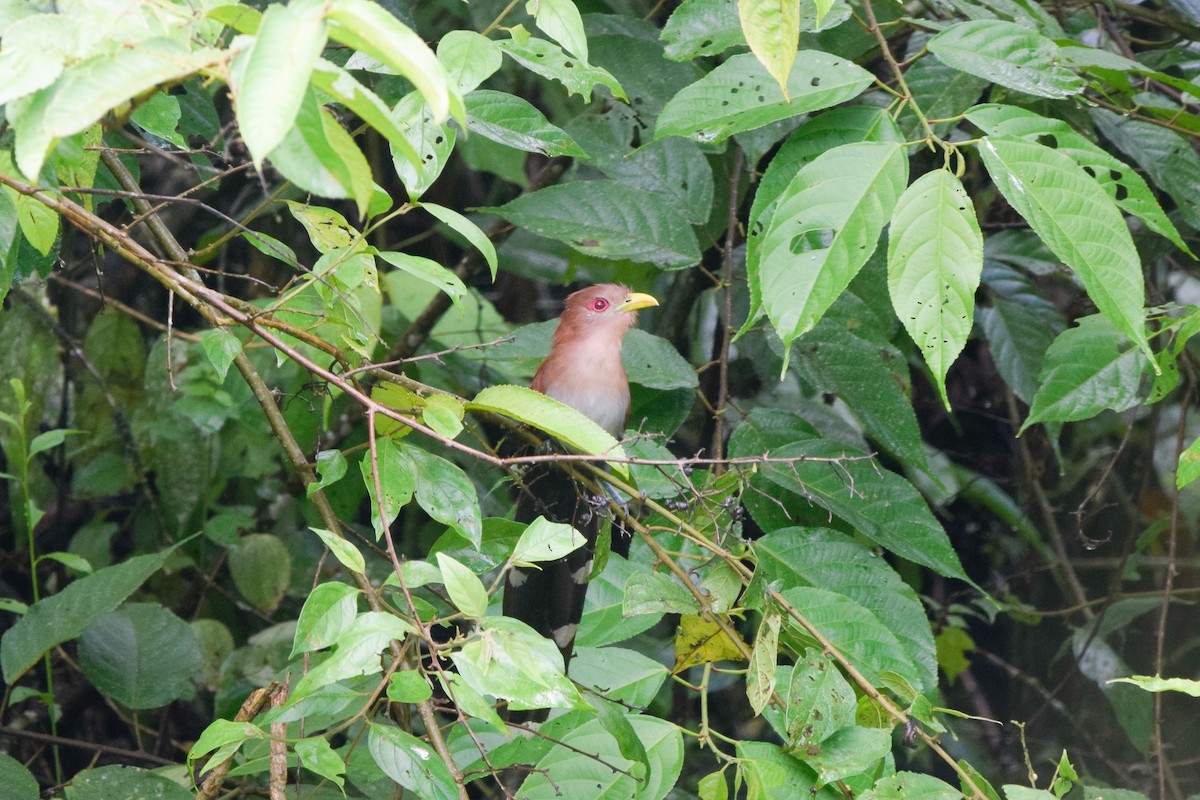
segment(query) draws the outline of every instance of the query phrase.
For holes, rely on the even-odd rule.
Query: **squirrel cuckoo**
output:
[[[625,334],[635,324],[637,310],[658,305],[657,299],[616,284],[598,284],[570,294],[552,340],[551,352],[536,371],[531,388],[573,407],[616,436],[623,432],[629,412],[630,394],[620,355]],[[528,523],[540,515],[552,521],[571,524],[586,538],[586,544],[561,559],[543,564],[542,569],[512,568],[506,577],[503,614],[522,620],[543,635],[553,639],[569,665],[576,629],[580,620],[596,541],[602,526],[607,496],[597,496],[575,481],[569,472],[552,464],[536,464],[527,469],[520,480],[516,519]],[[622,549],[616,542],[613,548],[626,555],[628,542]]]

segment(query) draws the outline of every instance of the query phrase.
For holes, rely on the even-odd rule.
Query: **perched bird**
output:
[[[532,388],[575,408],[614,435],[622,434],[630,411],[630,393],[621,360],[623,339],[636,320],[637,310],[658,305],[657,299],[616,284],[599,284],[570,294],[552,340],[552,349],[533,377]],[[555,522],[572,524],[586,539],[586,545],[557,561],[542,564],[540,569],[514,567],[508,573],[503,605],[504,614],[521,620],[556,643],[569,666],[576,630],[580,620],[596,541],[602,527],[607,496],[597,496],[575,480],[569,472],[552,464],[537,464],[527,469],[520,480],[516,520],[529,523],[539,515]]]

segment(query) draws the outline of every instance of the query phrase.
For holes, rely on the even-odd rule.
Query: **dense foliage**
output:
[[[1200,14],[1194,1],[1039,5],[1025,0],[683,0],[587,0],[245,3],[6,0],[0,4],[0,441],[3,445],[0,586],[0,786],[5,798],[371,797],[684,798],[1182,798],[1200,793],[1196,579],[1200,460],[1195,402],[1200,226]],[[612,508],[635,534],[630,558],[599,558],[568,678],[556,646],[499,612],[504,570],[563,556],[580,538],[568,525],[514,522],[509,480],[532,460],[563,460],[581,481],[612,486]],[[661,298],[625,343],[634,410],[622,443],[570,409],[523,388],[543,355],[567,286],[615,279]],[[514,445],[550,437],[575,452],[522,455]],[[505,710],[553,709],[545,724],[519,722]]]

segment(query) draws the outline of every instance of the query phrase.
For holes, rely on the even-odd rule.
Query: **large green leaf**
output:
[[[982,275],[983,239],[971,200],[957,178],[950,171],[938,169],[927,173],[912,184],[897,201],[889,229],[888,268],[888,289],[898,317],[920,350],[933,375],[944,405],[949,408],[945,385],[947,371],[964,347],[972,328],[974,313],[974,296]]]
[[[1106,317],[1094,315],[1079,320],[1076,327],[1064,331],[1047,350],[1039,391],[1034,396],[1029,416],[1021,427],[1021,433],[1032,424],[1043,422],[1067,422],[1090,418],[1104,410],[1124,411],[1140,403],[1138,390],[1149,365],[1147,358],[1138,350],[1128,348],[1125,338]]]
[[[931,54],[916,61],[905,73],[905,80],[912,95],[913,104],[929,120],[942,120],[930,124],[935,133],[944,137],[958,124],[957,117],[975,102],[989,85],[989,81],[969,73],[948,66]],[[911,138],[924,138],[926,134],[924,127],[912,112],[907,107],[903,118],[905,132]],[[915,34],[908,44],[909,52],[921,49],[919,43],[928,43],[924,37],[918,39]]]
[[[307,672],[296,684],[292,693],[293,701],[309,695],[323,687],[345,679],[361,675],[374,675],[382,671],[380,654],[391,641],[402,639],[415,630],[409,622],[390,613],[370,611],[359,614],[351,625],[347,626],[334,644],[332,653],[326,658]]]
[[[754,416],[738,428],[730,442],[730,454],[736,457],[769,454],[774,460],[759,466],[760,488],[778,498],[773,486],[795,495],[797,500],[840,518],[856,531],[899,556],[932,569],[940,574],[970,582],[945,532],[914,487],[898,475],[881,469],[861,452],[836,442],[816,439],[776,445],[772,441],[786,440],[786,434],[773,435],[760,429],[761,416]]]
[[[480,545],[482,534],[481,513],[476,489],[470,478],[456,465],[450,461],[413,445],[401,444],[403,454],[410,460],[415,480],[415,498],[423,510],[432,518],[450,526],[476,547]]]
[[[1167,238],[1183,251],[1190,252],[1175,227],[1161,207],[1143,178],[1126,164],[1104,150],[1063,121],[1044,117],[1025,109],[1014,106],[987,104],[974,107],[966,113],[966,118],[989,134],[1004,134],[1045,143],[1049,140],[1057,150],[1069,156],[1093,177],[1121,209],[1140,218],[1153,230]],[[1175,168],[1180,164],[1173,159],[1167,159]],[[1147,126],[1162,131],[1157,126]]]
[[[915,469],[928,470],[925,448],[911,398],[910,366],[901,351],[891,344],[886,326],[864,303],[847,291],[834,304],[815,328],[798,339],[792,350],[793,358],[792,369],[821,391],[837,395],[863,424],[866,433],[886,451]]]
[[[668,102],[657,120],[655,138],[670,136],[687,136],[702,142],[719,142],[737,133],[758,128],[773,122],[842,103],[859,95],[873,80],[870,74],[849,60],[818,51],[804,50],[798,53],[788,78],[786,97],[772,77],[752,53],[733,56],[703,78],[682,90]]]
[[[523,622],[506,617],[487,617],[479,621],[480,629],[459,649],[451,653],[451,658],[465,682],[481,694],[508,700],[510,709],[518,710],[549,708],[589,708],[576,688],[565,676],[562,655],[553,642],[539,635]]]
[[[37,781],[25,766],[11,756],[4,754],[0,754],[0,785],[6,786],[6,791],[10,792],[10,800],[37,800],[39,796]],[[191,795],[187,794],[185,798]]]
[[[1035,142],[1004,135],[984,137],[979,150],[994,183],[1015,210],[1022,215],[1047,246],[1079,276],[1087,292],[1100,311],[1149,356],[1151,352],[1146,338],[1143,307],[1145,292],[1140,259],[1121,213],[1103,189],[1067,156]]]
[[[449,114],[461,123],[466,120],[461,96],[441,63],[421,38],[382,6],[368,0],[331,0],[326,13],[331,37],[393,68],[413,84],[431,110],[434,122],[441,123]]]
[[[504,92],[478,89],[464,97],[469,129],[487,138],[516,149],[551,156],[569,156],[586,158],[587,154],[576,144],[566,132],[549,122],[541,111],[524,99]]]
[[[869,800],[958,800],[963,797],[964,793],[933,776],[910,772],[901,772],[888,776],[877,782],[868,796]]]
[[[388,725],[372,724],[369,729],[368,746],[372,757],[379,768],[400,786],[424,800],[457,800],[460,796],[457,784],[447,765],[435,754],[427,743],[398,728]]]
[[[518,796],[532,800],[556,800],[563,797],[586,798],[625,798],[636,797],[640,800],[662,800],[676,783],[683,765],[683,744],[680,729],[671,723],[653,717],[629,715],[627,719],[643,746],[651,768],[638,784],[628,772],[635,765],[619,751],[617,743],[597,719],[571,729],[561,739],[566,746],[556,747],[536,765],[536,769],[522,785]],[[612,766],[620,767],[621,772],[614,770]]]
[[[1053,303],[1042,294],[1034,283],[1018,271],[999,261],[986,260],[982,281],[989,291],[991,302],[979,309],[977,319],[997,369],[1013,392],[1026,404],[1030,404],[1038,388],[1038,381],[1046,351],[1057,336],[1066,326],[1066,321]]]
[[[66,800],[128,800],[133,797],[142,800],[188,800],[193,797],[192,793],[169,777],[136,767],[113,764],[85,770],[75,775],[65,789]]]
[[[4,635],[0,643],[0,663],[6,683],[11,684],[49,649],[63,642],[77,637],[88,626],[117,607],[162,566],[171,551],[137,556],[121,564],[101,569],[72,583],[60,592],[35,603]]]
[[[668,58],[680,61],[719,54],[732,47],[745,46],[746,41],[742,31],[737,0],[683,0],[673,12],[663,28],[661,37],[665,45],[665,53]]]
[[[196,634],[189,625],[167,609],[155,603],[131,603],[96,620],[83,631],[78,646],[79,663],[86,677],[106,696],[131,709],[149,709],[162,707],[178,699],[190,696],[192,689],[191,674],[201,663],[202,657]]]
[[[700,250],[691,226],[675,207],[621,182],[605,180],[583,181],[578,180],[523,195],[500,207],[487,209],[537,234],[558,240],[585,254],[616,260],[625,259],[654,264],[666,270],[694,266],[700,259]]]
[[[778,84],[785,97],[789,96],[788,85],[791,68],[796,58],[800,31],[800,3],[795,0],[739,0],[738,9],[742,30],[753,54]]]
[[[561,82],[571,94],[579,94],[589,103],[594,89],[598,85],[606,86],[615,98],[627,99],[623,88],[609,72],[599,67],[580,62],[578,58],[567,55],[562,48],[551,42],[514,31],[512,39],[497,41],[497,46],[506,54],[527,69],[543,77]]]
[[[571,407],[532,389],[511,385],[498,385],[485,388],[467,404],[467,409],[493,412],[534,426],[582,453],[599,456],[609,456],[624,459],[626,455],[614,437],[592,420]],[[620,462],[610,462],[611,468],[628,479],[628,465]]]
[[[393,118],[403,130],[407,146],[392,146],[391,150],[394,166],[410,198],[417,199],[430,187],[441,173],[454,149],[457,135],[453,127],[440,123],[420,94],[413,92],[402,99],[392,112]],[[417,167],[409,159],[410,150],[418,155]]]
[[[528,0],[526,4],[527,12],[534,15],[535,25],[572,55],[586,63],[588,59],[588,42],[584,32],[583,22],[580,13],[573,0]]]
[[[279,144],[270,152],[269,159],[275,168],[298,186],[321,197],[355,199],[361,213],[365,212],[373,186],[370,167],[350,135],[341,126],[328,110],[320,106],[315,92],[309,91],[295,117],[295,125],[290,127]]]
[[[873,555],[868,549],[845,534],[828,529],[810,528],[787,528],[775,531],[755,543],[760,578],[765,582],[785,588],[796,586],[814,586],[846,596],[870,611],[892,631],[914,665],[914,686],[923,693],[937,684],[937,667],[934,642],[929,623],[918,596],[887,563]]]
[[[874,252],[881,232],[907,182],[907,160],[903,147],[888,143],[862,142],[835,147],[801,169],[781,195],[778,205],[764,234],[758,271],[765,311],[786,346],[813,328]]]
[[[1200,230],[1200,157],[1185,138],[1176,132],[1154,124],[1132,119],[1101,109],[1091,111],[1092,117],[1101,133],[1145,170],[1155,184],[1172,197],[1177,205],[1182,219],[1194,229]]]
[[[997,19],[977,19],[951,25],[933,38],[927,47],[943,62],[954,68],[1018,91],[1048,98],[1062,98],[1077,94],[1084,88],[1084,82],[1070,70],[1062,66],[1057,44],[1028,27]]]
[[[437,55],[464,95],[475,89],[485,80],[501,68],[503,61],[502,53],[493,41],[472,30],[453,30],[443,36],[437,45]]]
[[[308,87],[310,76],[325,45],[327,33],[322,4],[305,1],[286,6],[277,4],[266,8],[253,43],[231,70],[231,86],[234,92],[240,134],[251,154],[256,168],[260,168],[263,161],[282,141],[295,120]]]
[[[864,106],[844,106],[827,111],[806,122],[791,135],[771,160],[756,188],[747,226],[747,273],[751,304],[750,312],[739,336],[751,327],[760,316],[762,296],[759,266],[763,237],[784,192],[799,170],[821,154],[838,146],[863,141],[902,142],[904,138],[886,110]]]
[[[190,48],[173,39],[157,38],[139,42],[137,47],[122,48],[111,54],[100,55],[68,66],[55,84],[5,105],[6,116],[16,131],[15,159],[22,173],[32,180],[38,179],[45,156],[55,139],[79,132],[96,122],[116,106],[160,84],[172,82],[212,65],[224,57],[221,51],[209,48]]]
[[[784,590],[781,595],[861,671],[876,686],[885,683],[889,673],[903,678],[915,687],[928,680],[924,670],[917,667],[889,627],[869,610],[846,596],[819,587],[799,587]],[[792,624],[786,615],[785,623]],[[795,630],[802,633],[798,625]]]

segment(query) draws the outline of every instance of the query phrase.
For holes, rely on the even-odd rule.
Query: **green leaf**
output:
[[[292,693],[292,701],[306,697],[321,688],[342,680],[362,675],[375,675],[381,672],[380,652],[392,641],[401,639],[414,632],[413,625],[393,614],[371,611],[359,614],[353,622],[347,626],[335,643],[332,654],[315,666],[296,683]]]
[[[1177,469],[1176,484],[1180,490],[1200,477],[1200,439],[1197,439],[1180,454]]]
[[[253,723],[216,719],[204,730],[188,752],[188,765],[211,752],[256,739],[264,739],[266,734]]]
[[[904,138],[886,110],[860,106],[843,106],[829,111],[807,121],[791,135],[771,160],[756,190],[747,225],[747,275],[750,292],[751,307],[740,335],[750,328],[760,317],[762,300],[760,265],[763,236],[787,187],[801,168],[823,153],[840,145],[863,141],[902,142]]]
[[[353,572],[365,575],[365,562],[362,555],[355,546],[344,538],[320,528],[310,527],[310,530],[317,534],[341,564]],[[385,494],[387,489],[385,483]]]
[[[58,447],[64,442],[67,435],[84,433],[82,431],[63,429],[53,429],[39,434],[33,438],[28,447],[28,454],[31,458],[36,455],[45,451]]]
[[[575,654],[570,664],[571,678],[582,686],[592,689],[609,699],[626,703],[636,707],[645,707],[650,704],[668,677],[668,671],[662,664],[636,651],[612,646],[597,648],[580,646],[577,639]]]
[[[342,103],[387,139],[391,145],[393,153],[405,159],[413,169],[421,169],[421,159],[392,115],[392,111],[376,94],[356,80],[349,72],[324,59],[317,59],[312,75],[313,84]]]
[[[537,27],[558,43],[569,53],[584,62],[588,61],[588,45],[581,16],[573,0],[527,0],[526,5],[526,12],[534,16]]]
[[[321,736],[299,739],[293,746],[296,755],[302,767],[324,778],[333,782],[340,788],[344,788],[344,781],[343,776],[346,770],[346,764],[340,756],[333,751],[327,739]]]
[[[549,122],[543,113],[523,98],[503,92],[478,89],[465,96],[468,129],[501,144],[523,151],[551,156],[568,156],[587,159],[587,154],[565,131]]]
[[[488,603],[487,591],[479,579],[470,569],[444,553],[438,552],[436,556],[443,578],[443,582],[452,603],[468,617],[478,619],[486,614]]]
[[[383,7],[368,0],[333,0],[326,13],[331,37],[393,68],[415,86],[431,110],[435,121],[440,124],[450,114],[461,123],[466,119],[461,96],[436,56],[420,37]]]
[[[919,691],[928,691],[937,685],[935,646],[929,623],[919,597],[890,566],[848,535],[827,529],[793,527],[774,531],[754,544],[759,563],[756,579],[785,588],[796,586],[814,586],[846,596],[871,612],[893,633],[917,669],[914,685]]]
[[[777,675],[778,642],[781,619],[777,612],[771,611],[763,616],[754,644],[748,671],[746,689],[751,708],[755,715],[761,715],[770,702],[776,685]]]
[[[1149,357],[1153,357],[1146,338],[1143,312],[1144,286],[1140,260],[1126,225],[1114,202],[1069,157],[1037,143],[1002,135],[985,137],[979,149],[985,164],[998,189],[1052,251],[1079,276],[1091,300],[1127,336]]]
[[[732,47],[745,45],[746,41],[742,31],[737,0],[683,0],[670,16],[663,28],[661,38],[666,43],[665,54],[670,59],[680,61],[719,54]]]
[[[453,271],[430,259],[401,252],[383,251],[374,251],[379,258],[416,279],[429,284],[446,294],[459,306],[469,293],[465,285]]]
[[[871,800],[959,800],[965,794],[933,776],[910,772],[899,772],[893,775],[887,776],[878,781],[872,788]]]
[[[977,101],[990,82],[971,74],[948,66],[931,54],[919,59],[905,71],[905,80],[913,99],[912,105],[904,110],[904,129],[909,138],[916,139],[926,136],[924,127],[911,109],[918,107],[927,120],[942,120],[929,123],[935,134],[944,137],[959,124],[956,118]],[[908,46],[910,54],[918,49],[918,45],[926,43],[927,39],[914,37],[909,40]]]
[[[0,754],[0,785],[6,786],[6,791],[10,793],[10,800],[39,800],[39,791],[37,781],[25,766],[12,757],[6,754]]]
[[[874,765],[888,757],[891,749],[891,735],[889,730],[878,728],[848,727],[837,731],[823,741],[817,753],[809,755],[804,750],[795,753],[816,771],[819,783],[827,784],[846,779],[868,771]]]
[[[999,19],[978,19],[953,24],[931,39],[927,48],[943,62],[954,68],[1017,91],[1048,98],[1062,98],[1077,94],[1084,88],[1084,82],[1070,70],[1062,66],[1058,47],[1050,40],[1030,28]]]
[[[392,674],[386,692],[390,701],[400,703],[416,703],[429,699],[432,695],[432,690],[427,681],[420,671],[413,669],[403,669]]]
[[[701,142],[719,142],[737,133],[758,128],[773,122],[839,104],[858,96],[874,80],[870,74],[849,60],[815,50],[802,50],[797,55],[787,81],[787,97],[752,53],[733,56],[703,78],[677,93],[667,104],[659,116],[655,131],[655,139],[667,136],[686,136]]]
[[[1042,295],[1037,286],[1022,273],[998,261],[987,260],[982,278],[991,295],[991,305],[979,308],[977,319],[987,341],[989,350],[999,372],[1013,392],[1026,404],[1030,404],[1039,387],[1038,380],[1046,351],[1066,325],[1064,318],[1052,302]]]
[[[983,239],[971,200],[957,178],[950,171],[938,169],[930,172],[913,182],[897,201],[890,225],[888,256],[888,288],[898,317],[920,350],[933,375],[945,408],[950,408],[945,386],[945,378],[949,368],[964,347],[973,325],[975,294],[982,274]]]
[[[738,10],[743,34],[753,54],[771,76],[775,78],[786,100],[789,96],[788,83],[792,66],[796,58],[800,31],[800,3],[795,0],[738,0]]]
[[[201,333],[201,342],[206,355],[218,374],[219,378],[223,382],[233,361],[242,351],[242,341],[224,328],[214,328]]]
[[[453,30],[443,36],[437,45],[437,55],[449,74],[456,82],[460,92],[465,94],[475,89],[485,80],[499,70],[503,62],[503,56],[495,42],[473,30]]]
[[[692,141],[674,137],[652,142],[630,152],[623,146],[609,147],[590,142],[584,142],[594,165],[609,177],[659,195],[657,199],[677,207],[692,224],[700,224],[707,221],[712,212],[714,187],[712,169],[700,146]],[[568,124],[570,130],[578,129]]]
[[[647,800],[663,800],[678,780],[683,761],[682,735],[678,727],[664,720],[641,715],[627,717],[646,753],[650,769],[639,784],[628,773],[635,763],[622,755],[616,741],[597,719],[571,728],[561,735],[561,741],[570,747],[558,746],[538,762],[535,769],[520,787],[519,796],[531,800],[558,800],[562,798],[637,798]],[[612,770],[608,764],[617,765],[623,772]]]
[[[1065,153],[1094,178],[1119,207],[1143,220],[1151,229],[1167,238],[1184,252],[1190,253],[1175,227],[1161,207],[1143,178],[1133,169],[1104,150],[1063,121],[1040,116],[1030,111],[1014,106],[987,104],[974,107],[966,113],[966,118],[989,134],[1005,134],[1036,141],[1049,140],[1059,152]],[[1161,131],[1157,126],[1149,126]]]
[[[196,635],[190,626],[166,608],[153,603],[131,603],[96,620],[81,633],[78,649],[80,667],[89,681],[106,696],[131,709],[157,709],[192,693],[191,674],[203,661]]]
[[[372,757],[379,768],[390,778],[405,789],[424,800],[458,800],[460,795],[453,776],[446,764],[442,762],[430,745],[406,732],[389,725],[371,724],[369,728],[368,745]]]
[[[316,586],[305,601],[296,624],[296,630],[290,657],[294,658],[298,654],[326,648],[333,645],[355,620],[358,612],[357,606],[359,590],[347,584],[333,581]]]
[[[698,613],[698,602],[686,588],[672,575],[662,572],[640,572],[631,576],[625,583],[623,611],[625,617],[651,613],[674,613],[693,614]]]
[[[260,168],[265,158],[280,144],[293,125],[308,87],[310,76],[326,42],[327,31],[321,3],[301,2],[286,6],[273,4],[266,9],[252,45],[238,57],[230,72],[240,134],[251,154],[256,169]]]
[[[287,131],[281,143],[269,154],[272,165],[290,180],[307,191],[323,197],[355,199],[360,215],[364,215],[373,191],[370,168],[358,147],[329,111],[320,106],[315,91],[309,91],[303,100],[293,126]]]
[[[1129,683],[1150,692],[1158,692],[1171,691],[1184,693],[1194,697],[1200,697],[1200,681],[1181,678],[1164,678],[1156,676],[1141,675],[1124,678],[1116,678],[1109,681],[1109,683]]]
[[[558,559],[579,548],[585,543],[584,537],[569,524],[551,522],[539,515],[522,533],[513,550],[511,560],[514,564],[521,565]]]
[[[382,537],[384,529],[394,521],[400,509],[412,499],[416,485],[414,468],[409,459],[405,458],[396,444],[386,437],[376,441],[378,481],[382,492],[382,504],[376,494],[376,484],[370,457],[360,461],[360,470],[371,500],[371,517],[377,540]],[[379,517],[381,504],[385,519]]]
[[[1094,315],[1079,320],[1076,327],[1064,331],[1047,350],[1039,389],[1033,400],[1029,415],[1018,433],[1039,422],[1068,422],[1091,418],[1103,410],[1124,411],[1140,404],[1138,391],[1142,377],[1147,371],[1148,361],[1140,351],[1126,348],[1124,338],[1107,317]]]
[[[480,209],[494,213],[539,235],[558,240],[585,254],[613,260],[628,260],[650,263],[665,269],[676,269],[694,266],[700,259],[699,246],[690,225],[676,208],[623,183],[609,180],[580,180],[548,187],[519,197],[500,207]]]
[[[245,537],[229,552],[229,568],[235,585],[244,597],[257,609],[270,613],[278,606],[290,584],[291,576],[291,556],[281,539],[275,535],[264,533],[255,533]]]
[[[907,159],[902,146],[887,143],[863,142],[839,146],[826,152],[800,170],[784,192],[763,236],[759,274],[765,310],[785,345],[789,347],[796,338],[813,328],[873,253],[882,230],[907,182]]]
[[[454,149],[457,137],[456,129],[440,122],[418,93],[413,92],[403,98],[392,112],[393,119],[404,131],[405,146],[392,145],[391,151],[394,167],[410,198],[416,200],[433,184],[441,173]],[[409,153],[416,153],[417,161],[412,161]]]
[[[114,764],[85,770],[76,774],[65,788],[66,800],[127,800],[132,797],[141,800],[190,800],[192,793],[166,775],[139,768]]]
[[[789,751],[808,749],[821,743],[837,731],[853,725],[855,721],[856,702],[854,690],[830,658],[816,650],[808,650],[797,660],[795,665],[785,677],[786,682],[783,734]]]
[[[104,568],[73,582],[60,592],[35,603],[0,639],[0,663],[6,683],[11,684],[49,649],[63,642],[77,637],[87,626],[114,609],[140,587],[142,583],[161,567],[171,551],[137,556],[121,564]]]
[[[44,560],[49,560],[58,562],[71,569],[84,574],[89,574],[94,571],[89,561],[82,556],[73,553],[56,551],[42,554],[36,558],[38,563]]]
[[[799,338],[792,350],[795,360],[791,368],[820,391],[835,394],[842,399],[881,448],[916,469],[928,470],[927,458],[911,396],[910,365],[902,354],[890,341],[884,325],[866,304],[847,291],[834,304],[813,330]]]
[[[969,581],[945,532],[912,485],[896,474],[880,469],[860,452],[835,442],[816,439],[768,448],[763,444],[753,418],[738,428],[730,442],[731,457],[761,455],[766,452],[775,459],[760,466],[761,479],[841,518],[858,532],[899,556],[928,567],[943,575]],[[775,498],[780,495],[768,486],[761,487]]]
[[[738,778],[735,787],[745,781],[747,797],[756,798],[776,798],[804,796],[814,800],[833,800],[844,796],[828,787],[823,789],[816,783],[814,773],[796,758],[782,750],[779,745],[773,743],[743,740],[736,744],[738,763]]]
[[[1183,220],[1194,229],[1200,229],[1200,158],[1187,139],[1175,132],[1150,123],[1132,119],[1101,109],[1095,109],[1091,113],[1099,131],[1144,170],[1154,183],[1174,199]]]
[[[636,717],[630,716],[617,704],[604,699],[592,701],[600,724],[617,743],[619,752],[622,757],[633,763],[631,773],[640,779],[646,778],[650,773],[652,768],[645,745],[638,736],[631,722]]]
[[[415,497],[422,509],[433,519],[450,526],[476,548],[480,546],[482,535],[481,512],[477,492],[470,478],[454,463],[414,446],[403,445],[403,454],[412,462],[415,479]]]
[[[901,677],[913,686],[919,685],[923,679],[921,673],[888,626],[870,611],[846,596],[817,587],[798,587],[784,590],[781,595],[803,615],[813,627],[833,643],[873,685],[881,685],[889,674]],[[798,634],[805,635],[802,629],[785,615],[784,622]]]
[[[723,770],[717,772],[708,774],[699,780],[697,790],[700,800],[728,800],[728,784]]]
[[[459,649],[451,653],[451,658],[465,682],[479,693],[507,700],[512,710],[528,710],[542,708],[588,708],[587,704],[571,682],[565,677],[562,656],[554,642],[539,635],[523,622],[505,617],[484,617],[479,621],[480,629]]]
[[[336,450],[324,450],[317,453],[316,460],[316,467],[319,478],[317,482],[309,484],[306,488],[306,495],[309,499],[318,491],[326,488],[337,482],[347,473],[347,463],[341,451]]]
[[[467,404],[467,409],[493,412],[534,426],[581,453],[597,456],[609,456],[625,459],[624,451],[614,437],[589,418],[567,405],[528,388],[510,385],[497,385],[486,388]],[[628,465],[617,462],[608,462],[611,469],[624,478],[629,478]]]
[[[494,281],[497,270],[497,258],[495,248],[491,241],[483,231],[471,220],[454,210],[435,203],[426,202],[417,204],[440,221],[462,236],[482,254],[490,269]]]
[[[35,198],[20,194],[16,201],[18,223],[22,232],[31,245],[42,255],[49,254],[55,243],[59,230],[59,219],[57,213]]]
[[[191,48],[175,40],[166,38],[149,38],[138,42],[137,47],[128,47],[77,62],[66,68],[56,83],[5,106],[6,116],[16,131],[15,159],[22,173],[33,181],[38,178],[46,154],[55,139],[72,135],[87,128],[120,104],[159,85],[168,83],[210,66],[226,56],[222,51],[203,47]]]
[[[558,45],[536,37],[521,36],[514,29],[513,38],[496,42],[497,46],[508,56],[527,69],[545,78],[558,81],[564,85],[570,94],[579,94],[589,103],[595,86],[600,85],[607,87],[615,98],[623,100],[628,99],[623,89],[614,77],[604,69],[590,65],[566,54]]]

